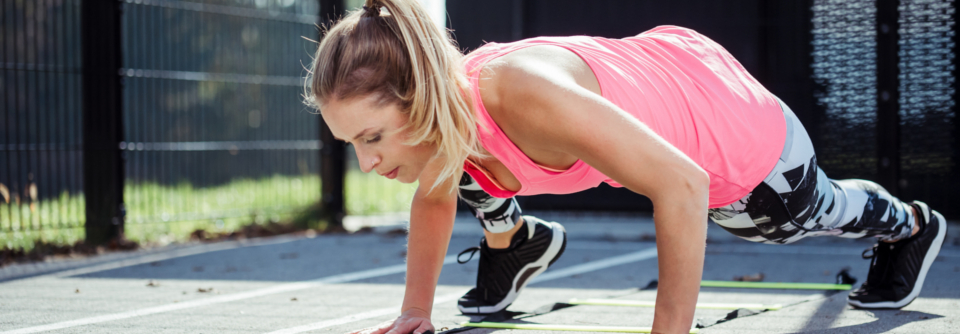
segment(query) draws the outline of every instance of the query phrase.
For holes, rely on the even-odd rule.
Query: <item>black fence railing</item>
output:
[[[317,0],[261,1],[120,0],[116,1],[46,0],[0,0],[0,107],[0,248],[28,247],[37,239],[64,244],[85,238],[96,243],[125,232],[133,240],[166,235],[186,236],[194,228],[229,228],[240,223],[278,220],[320,200],[319,156],[319,119],[302,102],[304,68],[310,61],[318,37],[319,5]]]
[[[317,40],[317,1],[268,1],[262,2],[155,0],[127,0],[123,3],[123,68],[119,70],[124,82],[124,140],[119,145],[126,158],[126,178],[127,234],[155,234],[175,221],[192,227],[198,224],[221,228],[232,219],[276,220],[320,199],[319,171],[320,143],[317,118],[302,102],[304,66],[308,65],[315,45],[303,37]]]
[[[1,0],[0,6],[0,107],[3,111],[0,115],[0,247],[16,247],[42,236],[54,240],[58,238],[73,239],[82,237],[85,219],[83,170],[82,91],[81,41],[80,30],[81,2],[70,0],[46,1],[23,1]]]

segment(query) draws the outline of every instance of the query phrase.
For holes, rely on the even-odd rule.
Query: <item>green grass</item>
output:
[[[275,176],[259,179],[239,179],[220,186],[197,188],[188,183],[182,183],[175,186],[166,186],[153,183],[139,183],[125,187],[125,202],[127,209],[125,232],[127,239],[143,243],[165,243],[187,240],[191,232],[202,229],[214,232],[229,233],[251,223],[260,224],[285,221],[302,209],[320,200],[320,180],[316,175],[300,176]]]
[[[12,194],[10,199],[5,198],[0,204],[0,249],[15,249],[22,248],[26,250],[32,249],[36,240],[42,240],[57,244],[71,244],[84,237],[83,224],[85,214],[83,194],[72,194],[63,191],[58,197],[39,201],[32,200],[28,198],[22,198],[16,194]]]
[[[163,244],[188,240],[191,232],[200,229],[220,233],[229,233],[250,224],[264,224],[270,222],[288,222],[310,206],[319,202],[321,187],[320,179],[317,175],[299,176],[276,176],[259,179],[239,179],[220,186],[196,188],[187,182],[172,186],[148,182],[127,184],[124,191],[127,214],[124,231],[127,239],[148,244]],[[0,205],[0,248],[31,250],[37,240],[57,244],[71,244],[84,238],[84,198],[82,194],[65,193],[57,198],[37,201],[23,201]],[[345,182],[347,213],[353,215],[364,215],[408,211],[416,185],[408,185],[373,174],[364,174],[356,170],[349,170]]]

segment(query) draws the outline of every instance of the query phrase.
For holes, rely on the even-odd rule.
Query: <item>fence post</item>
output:
[[[320,138],[322,145],[320,152],[321,156],[321,210],[323,217],[330,225],[328,229],[338,230],[342,228],[342,220],[345,215],[344,185],[345,177],[345,158],[346,148],[344,143],[336,140],[329,128],[324,122],[322,117],[318,117],[320,129]],[[328,28],[345,12],[344,0],[320,0],[319,11],[322,23]]]
[[[122,65],[121,42],[121,2],[114,0],[83,0],[81,10],[82,78],[83,183],[86,215],[85,230],[87,244],[101,245],[122,237],[125,212],[123,201],[124,171],[122,153],[118,145],[123,139],[121,76],[119,72]]]
[[[877,154],[878,161],[877,182],[896,197],[900,192],[900,157],[899,76],[899,35],[898,31],[899,27],[899,0],[876,0],[877,12],[876,16],[877,64]]]

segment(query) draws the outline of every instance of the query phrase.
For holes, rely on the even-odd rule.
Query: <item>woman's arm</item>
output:
[[[352,333],[377,334],[421,334],[435,329],[430,322],[436,287],[452,232],[455,215],[457,199],[457,192],[448,193],[441,189],[459,180],[450,180],[439,186],[433,192],[427,193],[439,171],[439,160],[434,160],[429,163],[418,181],[419,185],[412,202],[407,256],[406,287],[400,315],[397,319],[388,321],[373,327]]]
[[[445,192],[439,187],[432,192],[439,194],[424,194],[432,183],[421,180],[412,204],[407,257],[406,288],[402,309],[402,313],[413,309],[423,311],[428,319],[432,309],[435,289],[451,237],[455,214],[457,197],[456,192],[448,195],[438,193]]]
[[[705,246],[709,180],[707,173],[682,152],[632,116],[594,92],[577,83],[585,81],[568,67],[556,66],[537,57],[516,56],[494,64],[489,79],[480,81],[484,105],[498,124],[522,150],[560,152],[577,157],[627,188],[650,198],[654,204],[660,281],[654,324],[654,332],[687,333],[691,326],[701,278]]]

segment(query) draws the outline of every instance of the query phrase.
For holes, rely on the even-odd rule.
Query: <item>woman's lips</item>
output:
[[[398,173],[399,167],[398,167],[386,174],[384,176],[389,179],[393,179],[397,177]]]

